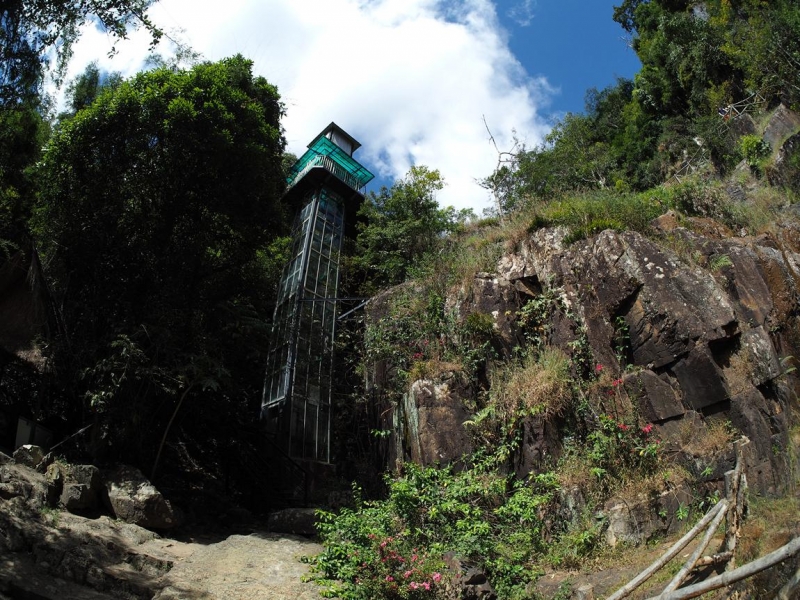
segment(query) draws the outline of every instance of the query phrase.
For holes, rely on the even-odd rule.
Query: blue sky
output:
[[[209,61],[239,53],[253,60],[255,72],[277,85],[287,109],[283,122],[289,150],[301,155],[307,143],[332,120],[336,122],[363,144],[356,157],[378,176],[373,187],[401,178],[413,164],[439,169],[447,184],[437,197],[441,204],[480,211],[492,205],[491,197],[476,181],[491,174],[497,163],[497,153],[485,128],[487,123],[500,151],[512,150],[515,138],[529,147],[539,144],[557,118],[568,111],[582,111],[586,89],[614,84],[616,76],[632,77],[640,65],[623,40],[624,32],[612,19],[614,1],[596,0],[226,0],[224,12],[214,0],[160,0],[152,6],[149,16],[173,38],[188,44]],[[76,76],[93,60],[103,69],[129,76],[144,68],[149,39],[145,32],[133,33],[128,41],[118,44],[114,58],[108,56],[112,41],[103,33],[88,26],[76,48],[68,76]],[[166,57],[175,50],[167,40],[156,50]]]
[[[509,47],[531,75],[543,75],[558,92],[552,97],[552,109],[556,112],[583,112],[585,91],[592,87],[601,89],[615,83],[617,76],[632,78],[641,65],[635,53],[627,46],[626,33],[612,18],[614,5],[622,1],[588,0],[543,0],[525,2],[518,0],[499,0],[498,13],[501,24],[510,31]]]

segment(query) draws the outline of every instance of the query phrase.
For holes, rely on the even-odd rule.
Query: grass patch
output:
[[[792,496],[781,498],[769,498],[759,497],[751,498],[748,518],[743,524],[741,537],[738,544],[737,563],[744,564],[775,550],[788,542],[800,532],[800,498]]]
[[[528,416],[541,415],[548,417],[561,415],[569,404],[572,396],[569,358],[558,348],[546,347],[536,355],[530,354],[522,359],[521,364],[511,363],[494,373],[490,394],[490,401],[494,407],[495,416],[502,421],[510,420],[516,415],[524,414]]]

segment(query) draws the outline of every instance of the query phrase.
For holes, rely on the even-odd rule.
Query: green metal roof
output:
[[[304,154],[291,169],[287,181],[288,187],[292,187],[306,172],[315,166],[323,166],[356,190],[363,188],[367,183],[373,179],[374,175],[329,139],[322,136],[315,139]]]

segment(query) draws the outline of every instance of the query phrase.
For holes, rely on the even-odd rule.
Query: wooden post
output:
[[[665,594],[653,597],[647,600],[683,600],[696,597],[713,590],[725,587],[765,570],[795,555],[800,553],[800,537],[796,537],[786,545],[767,555],[746,565],[699,583]]]
[[[726,531],[726,537],[721,549],[721,553],[730,553],[730,558],[725,570],[733,570],[735,566],[735,551],[740,531],[741,522],[743,518],[746,499],[745,493],[747,485],[743,471],[745,461],[743,449],[750,441],[745,435],[734,443],[736,452],[736,465],[734,470],[725,474],[726,497],[730,505],[727,516]]]
[[[675,576],[665,588],[662,593],[663,594],[676,590],[686,578],[710,542],[725,515],[726,508],[722,508],[709,526],[704,537],[683,567]],[[728,504],[727,500],[723,499],[720,503]]]
[[[631,593],[673,558],[713,520],[717,514],[723,511],[727,504],[721,502],[716,505],[686,534],[679,540],[660,558],[653,563],[646,569],[622,588],[621,588],[605,600],[619,600],[626,597]]]

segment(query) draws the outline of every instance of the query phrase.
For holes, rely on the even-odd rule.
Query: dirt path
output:
[[[154,598],[158,600],[210,600],[214,599],[239,600],[316,600],[321,598],[314,584],[301,582],[308,566],[300,562],[300,556],[315,554],[322,550],[321,546],[299,537],[275,534],[254,533],[249,535],[233,535],[220,542],[209,545],[179,543],[165,550],[175,554],[187,553],[186,558],[177,558],[172,569],[161,578],[163,588]]]
[[[104,517],[88,519],[62,512],[48,518],[28,513],[4,514],[3,534],[12,533],[13,544],[0,544],[0,599],[55,600],[155,599],[162,600],[316,600],[321,598],[314,584],[301,581],[308,568],[299,558],[321,552],[322,546],[299,536],[255,532],[248,534],[201,536],[181,541],[157,536],[149,531]]]

